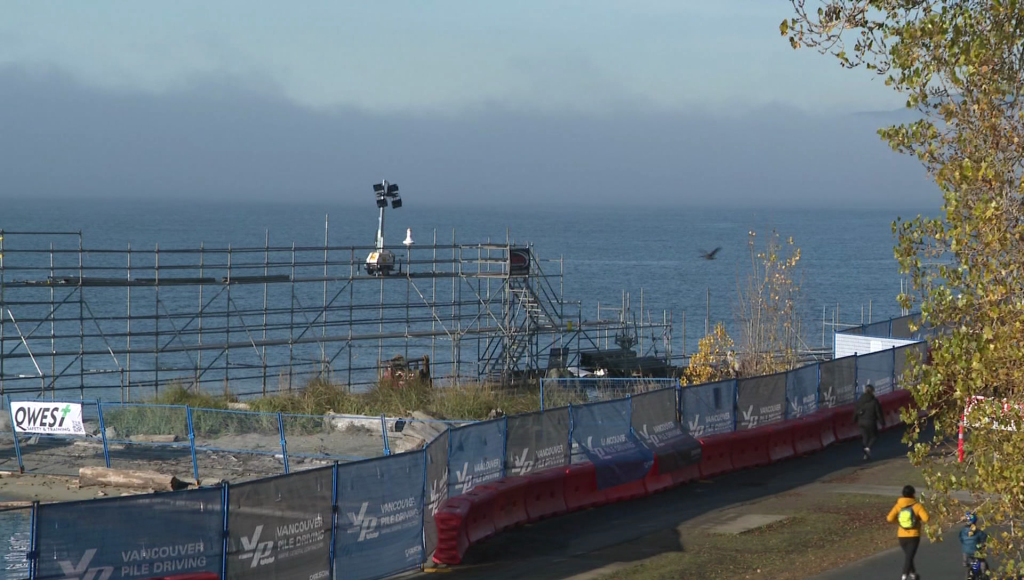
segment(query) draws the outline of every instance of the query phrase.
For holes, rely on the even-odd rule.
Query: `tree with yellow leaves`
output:
[[[733,341],[729,336],[724,325],[720,321],[714,328],[712,333],[700,339],[697,352],[690,359],[688,367],[681,380],[682,384],[688,384],[693,385],[717,381],[733,376],[732,359],[732,353]]]

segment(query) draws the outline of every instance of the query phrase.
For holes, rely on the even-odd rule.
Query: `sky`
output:
[[[897,157],[873,134],[903,102],[867,71],[844,71],[831,59],[806,50],[793,51],[777,29],[791,8],[788,0],[527,0],[501,3],[476,0],[282,3],[262,0],[37,2],[7,1],[0,25],[0,165],[4,197],[242,196],[272,199],[286,193],[315,201],[387,176],[419,189],[433,202],[481,201],[478,184],[485,182],[495,202],[513,194],[549,200],[553,190],[569,200],[584,197],[610,203],[631,203],[639,182],[660,182],[658,197],[677,204],[774,203],[841,205],[861,202],[912,205],[938,197],[915,163]]]

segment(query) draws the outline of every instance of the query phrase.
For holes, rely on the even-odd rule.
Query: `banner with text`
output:
[[[424,538],[426,550],[426,555],[433,553],[437,544],[437,530],[434,522],[434,518],[441,505],[448,497],[448,457],[449,433],[447,429],[429,443],[425,449],[426,477],[424,484],[424,495],[426,502],[424,517]]]
[[[820,377],[819,390],[820,394],[819,403],[819,408],[831,408],[852,403],[856,400],[856,354],[855,355],[820,363],[819,368]]]
[[[736,391],[736,380],[727,380],[714,383],[682,387],[682,416],[689,433],[696,438],[734,431],[735,422],[734,410]]]
[[[37,509],[37,553],[46,555],[37,562],[37,578],[122,579],[148,579],[207,572],[219,575],[221,571],[223,526],[222,488],[202,488],[195,490],[130,497],[123,497],[41,505]]]
[[[423,561],[424,451],[418,451],[339,465],[337,478],[338,524],[336,539],[335,578],[380,578],[415,568]]]
[[[81,403],[50,402],[10,401],[10,411],[16,433],[71,435],[78,435],[82,436],[86,434],[83,421],[82,407]]]
[[[689,435],[677,418],[677,399],[675,386],[665,389],[632,395],[631,423],[634,432],[640,440],[656,457],[659,473],[667,473],[701,461],[701,448],[699,442]]]
[[[857,381],[859,388],[859,392],[863,392],[864,387],[871,385],[874,389],[877,396],[893,392],[893,378],[895,370],[895,349],[888,349],[865,355],[858,355],[856,365]]]
[[[764,425],[783,421],[786,407],[786,373],[777,373],[772,375],[740,379],[737,384],[737,407],[738,413],[737,430],[753,429]]]
[[[508,417],[506,456],[506,474],[510,476],[518,476],[551,468],[560,467],[568,465],[570,456],[569,439],[569,411],[568,407],[554,409]]]
[[[797,418],[813,414],[818,411],[818,364],[813,364],[788,371],[786,375],[786,394],[788,401],[787,418]]]
[[[630,400],[615,400],[572,407],[573,440],[595,466],[598,489],[603,489],[642,479],[650,469],[653,462],[653,454],[631,433]]]
[[[284,580],[292,578],[328,578],[330,574],[330,546],[333,511],[333,466],[230,486],[228,515],[229,531],[227,578],[231,580]]]
[[[491,421],[476,423],[450,430],[449,475],[449,497],[454,497],[467,492],[477,485],[502,478],[505,438],[505,419],[497,419]]]

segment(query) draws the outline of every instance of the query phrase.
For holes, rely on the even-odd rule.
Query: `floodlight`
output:
[[[387,207],[388,203],[386,198],[381,196],[378,196],[376,202],[377,207],[382,209]]]
[[[387,188],[387,195],[392,196],[397,196],[399,192],[399,188],[397,184],[389,184]]]
[[[400,197],[396,195],[392,200],[391,205],[392,209],[397,209],[401,207],[402,205],[402,201]]]
[[[374,192],[378,194],[379,195],[384,193],[385,191],[384,185],[381,183],[374,183],[373,186]]]

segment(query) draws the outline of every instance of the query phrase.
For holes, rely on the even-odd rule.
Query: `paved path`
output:
[[[955,531],[946,534],[941,542],[931,543],[924,538],[915,559],[915,566],[922,580],[964,580],[966,571],[962,566],[959,543]],[[903,557],[903,552],[899,549],[894,533],[893,543],[895,547],[838,570],[834,570],[812,578],[811,580],[856,580],[875,579],[884,580],[888,579],[899,580],[901,576]]]
[[[675,529],[680,523],[720,509],[782,493],[836,474],[849,468],[862,466],[861,449],[857,442],[846,442],[809,456],[761,468],[733,473],[709,482],[690,484],[654,496],[570,514],[504,533],[469,549],[464,565],[456,567],[444,577],[454,579],[508,579],[529,578],[540,580],[595,577],[593,573],[601,568],[607,574],[614,567],[679,549],[679,539]],[[901,443],[902,431],[897,429],[884,433],[873,450],[876,459],[889,459],[905,455],[906,447]],[[837,578],[883,578],[888,576],[858,575]],[[625,543],[648,536],[652,536],[641,545]]]

